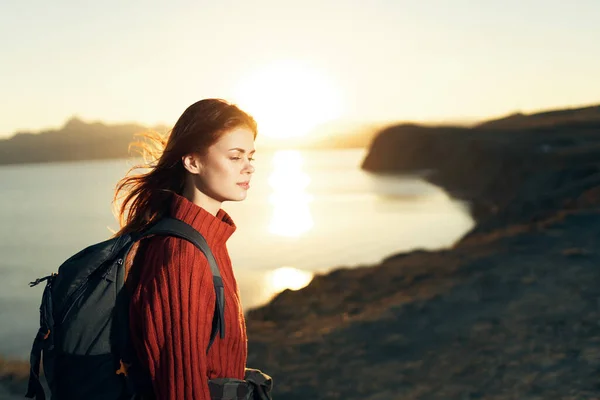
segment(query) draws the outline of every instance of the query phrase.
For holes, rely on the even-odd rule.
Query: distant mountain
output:
[[[0,165],[13,164],[57,162],[62,161],[74,161],[123,158],[130,156],[128,149],[131,142],[135,140],[134,134],[150,130],[166,133],[171,128],[164,126],[149,127],[138,124],[122,124],[110,125],[99,122],[88,123],[76,118],[70,118],[63,127],[57,130],[49,130],[36,133],[20,132],[9,138],[0,141]],[[377,125],[328,123],[318,127],[310,135],[296,139],[279,139],[261,138],[261,149],[288,148],[367,148],[378,129]]]
[[[548,111],[530,114],[517,113],[498,119],[486,121],[475,126],[479,128],[508,129],[516,129],[536,127],[543,127],[583,122],[600,122],[600,105],[586,107],[555,110]]]
[[[45,162],[89,160],[128,157],[128,145],[135,139],[134,134],[148,130],[148,128],[141,125],[133,124],[107,125],[99,122],[87,123],[77,118],[71,118],[60,130],[52,130],[35,133],[20,132],[8,139],[0,140],[0,164],[41,163]],[[165,127],[155,127],[151,129],[161,131]]]

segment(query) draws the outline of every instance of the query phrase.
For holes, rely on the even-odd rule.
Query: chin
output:
[[[227,196],[224,201],[238,202],[241,201],[245,200],[247,196],[247,193],[240,193],[242,194],[230,195],[232,196]]]

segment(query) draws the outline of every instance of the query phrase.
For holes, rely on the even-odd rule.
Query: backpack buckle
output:
[[[126,378],[128,375],[128,368],[132,365],[130,364],[124,363],[122,359],[120,359],[120,367],[116,372],[117,375],[123,374]]]
[[[49,338],[51,331],[51,330],[42,326],[43,327],[40,327],[36,336],[36,340],[43,341],[47,340]]]

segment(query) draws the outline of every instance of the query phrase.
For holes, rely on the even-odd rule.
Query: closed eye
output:
[[[233,157],[229,158],[232,160],[236,160],[236,161],[241,159],[241,157]],[[256,159],[254,158],[249,158],[249,161],[253,161]]]

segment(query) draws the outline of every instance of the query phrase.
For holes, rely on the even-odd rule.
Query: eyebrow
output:
[[[231,151],[238,151],[242,153],[246,153],[246,150],[245,150],[241,148],[232,148],[228,150]],[[248,153],[250,154],[255,153],[255,150],[253,150]]]

